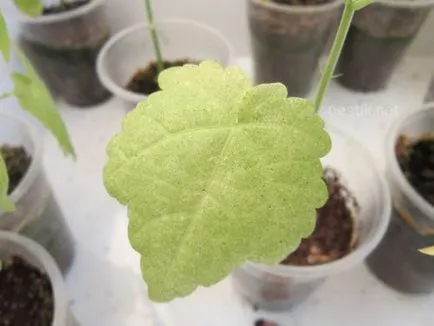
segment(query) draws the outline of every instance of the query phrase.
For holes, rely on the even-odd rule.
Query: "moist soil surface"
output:
[[[396,154],[400,166],[407,179],[417,192],[432,205],[434,206],[434,135],[427,135],[415,141],[410,140],[407,136],[400,136],[397,143],[396,150]]]
[[[274,322],[269,321],[264,319],[259,319],[255,321],[254,326],[278,326],[278,324]]]
[[[8,195],[12,193],[19,184],[27,172],[29,167],[31,163],[31,157],[27,153],[24,147],[15,147],[7,145],[0,146],[0,152],[5,162],[9,178],[9,182]]]
[[[80,1],[68,2],[63,5],[59,4],[53,5],[55,6],[44,7],[43,11],[43,15],[48,15],[61,13],[70,11],[87,4],[91,1],[89,0],[83,0],[85,1]]]
[[[350,253],[354,248],[354,243],[353,239],[354,233],[354,214],[358,207],[356,200],[351,194],[348,189],[343,186],[336,171],[329,169],[325,169],[324,178],[327,184],[329,193],[329,199],[323,207],[317,210],[317,221],[315,229],[311,236],[303,240],[297,250],[290,254],[281,264],[286,265],[294,265],[303,266],[325,264],[339,259]]]
[[[127,89],[135,93],[149,95],[160,90],[158,83],[158,77],[159,73],[157,63],[152,61],[146,68],[138,70],[130,80],[126,86]],[[172,67],[182,66],[186,64],[197,64],[198,62],[192,60],[186,59],[179,59],[181,60],[169,61],[164,61],[164,69]]]
[[[280,4],[296,6],[304,6],[319,5],[326,4],[332,2],[332,0],[271,0],[274,2]]]
[[[49,278],[34,267],[18,257],[12,257],[2,262],[2,268],[0,271],[0,326],[48,326],[52,325],[54,310],[53,293],[51,284]]]

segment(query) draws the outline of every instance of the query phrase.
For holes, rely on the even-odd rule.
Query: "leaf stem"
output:
[[[355,12],[352,5],[351,0],[345,0],[345,6],[339,27],[329,56],[326,64],[324,72],[320,81],[315,100],[315,108],[317,112],[323,103],[324,95],[328,87],[331,80],[342,50],[347,35]]]
[[[15,95],[11,92],[7,92],[5,93],[0,94],[0,101],[9,97],[11,97]]]
[[[150,31],[154,47],[156,58],[158,71],[160,72],[165,69],[164,68],[163,56],[162,55],[159,41],[154,20],[153,10],[151,2],[151,0],[145,0],[147,16]]]

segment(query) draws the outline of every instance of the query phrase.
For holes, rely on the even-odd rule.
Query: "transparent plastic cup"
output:
[[[64,99],[68,104],[79,107],[86,107],[96,105],[108,99],[111,95],[100,82],[96,73],[96,62],[99,51],[109,37],[109,27],[106,16],[105,7],[105,0],[92,0],[87,4],[63,13],[45,15],[34,18],[20,15],[19,24],[19,37],[21,46],[52,93]]]
[[[37,133],[31,125],[22,119],[1,112],[0,117],[0,145],[22,146],[31,157],[31,163],[26,174],[10,196],[16,207],[16,211],[8,213],[0,212],[0,229],[20,233],[41,244],[53,256],[63,273],[67,272],[72,264],[75,254],[75,247],[73,238],[69,228],[59,207],[43,170],[42,161],[43,148]]]
[[[59,270],[52,258],[40,245],[25,237],[11,232],[0,231],[0,261],[12,256],[18,256],[34,266],[49,277],[52,286],[54,299],[54,317],[51,326],[77,326],[79,325],[69,309],[68,302],[68,298],[63,280]]]
[[[266,83],[281,82],[287,87],[289,96],[305,97],[310,91],[313,83],[314,77],[318,71],[319,61],[327,46],[332,35],[336,30],[343,4],[342,0],[336,0],[323,5],[295,6],[276,3],[272,1],[254,0],[248,0],[248,12],[254,68],[254,78],[256,83]]]
[[[134,25],[121,31],[110,39],[101,51],[98,58],[97,70],[100,80],[107,89],[124,101],[129,110],[134,108],[138,102],[142,101],[146,96],[129,91],[125,87],[136,72],[155,60],[155,54],[148,24],[143,23]],[[208,60],[214,60],[226,67],[230,62],[232,50],[228,41],[220,32],[204,24],[193,21],[177,19],[178,20],[167,20],[155,23],[158,32],[162,52],[165,60],[191,59],[195,61]]]
[[[370,270],[382,281],[390,287],[400,292],[411,294],[426,294],[434,292],[434,258],[421,253],[417,250],[434,244],[434,206],[430,205],[410,184],[400,168],[395,152],[395,148],[398,137],[403,134],[415,139],[428,133],[434,134],[434,103],[425,105],[424,109],[404,116],[395,122],[388,135],[386,148],[387,172],[392,196],[393,210],[391,221],[385,236],[379,245],[367,260]]]
[[[336,261],[321,265],[311,266],[270,266],[248,263],[233,273],[234,286],[237,291],[247,302],[260,309],[274,311],[283,311],[288,310],[306,300],[318,287],[328,277],[350,269],[362,263],[367,256],[377,245],[383,236],[389,222],[391,206],[387,183],[378,170],[370,154],[359,142],[333,126],[326,126],[331,135],[333,144],[331,152],[323,160],[323,166],[335,169],[341,176],[343,183],[355,197],[360,207],[360,211],[354,216],[356,244],[355,249],[348,255]]]
[[[362,92],[375,92],[386,88],[396,69],[401,62],[410,46],[429,15],[434,4],[434,0],[379,0],[356,13],[343,48],[337,69],[339,76],[336,80],[346,88]]]

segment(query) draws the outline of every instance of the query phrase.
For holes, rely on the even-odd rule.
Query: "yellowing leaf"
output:
[[[26,70],[26,74],[12,73],[11,78],[14,85],[14,94],[17,98],[21,108],[27,111],[39,120],[57,139],[65,154],[69,154],[75,156],[74,148],[73,147],[65,125],[57,109],[56,105],[49,92],[27,59],[19,49],[15,46],[15,51]]]
[[[28,16],[38,16],[42,13],[43,7],[42,0],[13,0],[18,9]]]
[[[12,203],[8,197],[8,189],[9,179],[5,163],[3,158],[0,154],[0,211],[6,212],[13,211],[15,208],[14,204]]]
[[[430,256],[434,256],[434,246],[430,247],[428,247],[418,250],[422,253]]]
[[[1,8],[0,10],[0,51],[7,62],[11,61],[10,60],[10,41],[7,27],[6,22],[2,13]]]
[[[104,182],[109,193],[128,208],[129,222],[129,238],[133,247],[141,256],[141,266],[144,279],[148,285],[150,298],[156,301],[167,301],[190,294],[198,286],[210,286],[225,278],[233,269],[248,261],[276,264],[299,245],[300,240],[312,233],[316,219],[316,209],[323,206],[328,196],[320,158],[330,151],[330,139],[319,116],[315,114],[313,102],[297,98],[287,98],[287,91],[282,84],[270,84],[253,87],[251,82],[239,68],[224,69],[215,62],[206,61],[198,65],[188,65],[162,71],[159,80],[162,91],[150,96],[125,118],[121,132],[112,139],[107,150],[109,158],[104,170]]]

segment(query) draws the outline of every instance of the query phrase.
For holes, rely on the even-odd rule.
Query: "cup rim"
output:
[[[378,218],[380,222],[372,238],[356,247],[352,252],[338,260],[321,265],[307,266],[275,265],[271,266],[250,262],[248,262],[244,265],[250,269],[259,270],[266,273],[269,273],[283,277],[296,277],[302,279],[322,278],[336,274],[351,269],[357,264],[363,261],[376,247],[383,237],[388,227],[391,216],[391,201],[388,184],[385,178],[380,172],[376,163],[371,153],[355,138],[334,125],[326,122],[326,130],[333,135],[337,135],[350,141],[363,155],[370,164],[372,170],[376,177],[380,191],[384,196],[381,206],[382,210]]]
[[[8,119],[15,122],[19,125],[21,125],[23,130],[29,138],[34,148],[34,152],[29,154],[31,158],[31,162],[26,173],[18,185],[8,197],[16,204],[26,193],[29,189],[32,183],[35,179],[37,175],[37,171],[41,168],[41,164],[43,149],[43,145],[41,140],[40,142],[40,137],[37,136],[37,132],[34,126],[26,119],[10,113],[0,112],[0,117]],[[0,145],[4,144],[2,141]],[[0,219],[1,217],[1,211],[0,213]]]
[[[271,1],[266,2],[262,0],[250,0],[250,2],[271,9],[288,13],[316,13],[334,9],[339,7],[344,4],[344,0],[334,0],[328,3],[317,5],[304,6],[302,5],[289,5],[278,3]]]
[[[398,0],[400,1],[392,0],[378,0],[373,3],[373,4],[378,3],[398,8],[416,8],[430,6],[434,5],[434,0]]]
[[[397,158],[396,160],[395,147],[397,138],[400,133],[400,128],[406,121],[414,119],[419,119],[429,112],[434,112],[434,102],[423,104],[421,110],[414,111],[403,115],[394,122],[387,135],[386,150],[386,159],[392,173],[393,178],[397,183],[400,188],[408,198],[410,198],[421,211],[432,220],[434,220],[434,206],[429,204],[427,200],[422,197],[413,187],[404,175],[400,167]]]
[[[42,15],[35,17],[26,16],[19,11],[18,18],[21,23],[36,24],[48,24],[63,21],[69,20],[88,13],[99,6],[106,4],[106,0],[92,0],[86,4],[69,11],[60,13],[52,14],[45,16]]]
[[[114,35],[107,41],[98,54],[96,66],[98,76],[101,82],[110,92],[124,100],[132,102],[138,103],[146,99],[147,95],[138,94],[125,89],[117,85],[109,76],[105,71],[103,63],[104,60],[111,48],[120,40],[126,36],[141,29],[147,29],[151,26],[145,22],[138,23],[123,29]],[[164,19],[156,22],[155,25],[166,25],[177,24],[192,25],[209,32],[218,38],[225,46],[228,53],[229,62],[231,60],[233,51],[231,45],[225,36],[218,30],[206,24],[194,20],[184,19]]]
[[[16,246],[21,247],[31,255],[38,259],[45,270],[44,272],[48,277],[50,281],[53,293],[54,305],[54,313],[52,325],[63,325],[67,317],[68,310],[66,294],[66,290],[63,278],[57,265],[51,255],[38,243],[17,233],[0,230],[0,241],[3,240],[14,243]]]

